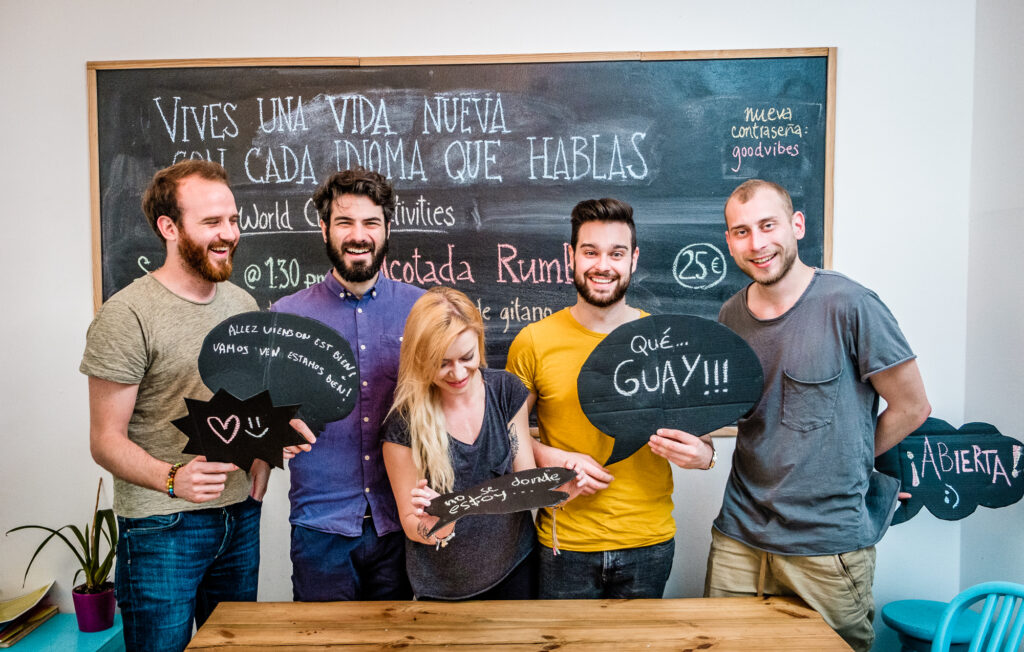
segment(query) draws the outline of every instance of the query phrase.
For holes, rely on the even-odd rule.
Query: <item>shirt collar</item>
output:
[[[340,283],[333,273],[333,268],[326,273],[324,282],[333,295],[346,300],[358,301],[361,299],[349,291]],[[378,272],[376,283],[363,295],[362,299],[375,299],[384,292],[389,281],[382,273]]]

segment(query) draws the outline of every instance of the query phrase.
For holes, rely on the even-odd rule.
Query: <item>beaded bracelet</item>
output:
[[[174,482],[176,473],[184,464],[180,462],[172,465],[168,473],[166,484],[166,489],[167,493],[170,498],[177,498],[174,491]]]

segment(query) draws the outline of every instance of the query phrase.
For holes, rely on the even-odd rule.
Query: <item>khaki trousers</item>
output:
[[[875,546],[835,555],[811,556],[791,556],[768,553],[748,546],[713,529],[705,586],[705,597],[732,597],[756,595],[796,595],[821,614],[826,622],[857,652],[868,652],[874,639],[873,619],[875,610],[872,589],[875,561]]]

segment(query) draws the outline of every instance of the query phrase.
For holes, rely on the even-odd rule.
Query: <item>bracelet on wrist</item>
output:
[[[714,468],[716,464],[717,460],[717,451],[712,444],[711,446],[712,450],[712,456],[709,464],[705,470],[710,470]]]
[[[442,538],[435,535],[435,550],[438,550],[447,546],[449,541],[455,537],[455,533],[454,528],[450,534]]]
[[[171,499],[178,498],[175,494],[174,489],[174,484],[176,473],[185,463],[179,462],[172,465],[168,472],[166,483],[166,492]]]

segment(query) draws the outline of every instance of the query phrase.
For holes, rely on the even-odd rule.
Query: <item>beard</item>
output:
[[[594,295],[587,285],[585,277],[574,270],[573,283],[579,295],[590,305],[600,308],[604,308],[612,305],[622,300],[625,295],[630,283],[631,277],[631,271],[624,277],[617,275],[612,275],[616,282],[614,288],[611,293],[603,297]],[[609,276],[592,274],[591,276],[596,276],[600,278],[606,278]]]
[[[774,284],[782,280],[786,276],[793,266],[797,257],[797,247],[786,247],[782,248],[778,255],[781,257],[781,264],[777,272],[759,280],[754,274],[747,272],[747,274],[760,285],[769,286]]]
[[[178,241],[178,251],[187,266],[205,280],[214,283],[226,281],[230,278],[233,268],[233,258],[238,242],[230,243],[219,239],[205,247],[201,245],[191,238],[183,228],[180,233],[180,237]],[[230,247],[228,259],[222,263],[215,264],[210,261],[208,253],[209,248],[218,245],[225,245]]]
[[[335,243],[328,229],[325,244],[326,253],[338,274],[343,280],[352,283],[361,283],[371,280],[378,272],[388,251],[389,238],[387,233],[382,245],[374,251],[370,263],[361,262],[351,265],[345,262],[343,248],[347,246],[372,248],[373,244],[370,240],[341,242],[340,246]]]

